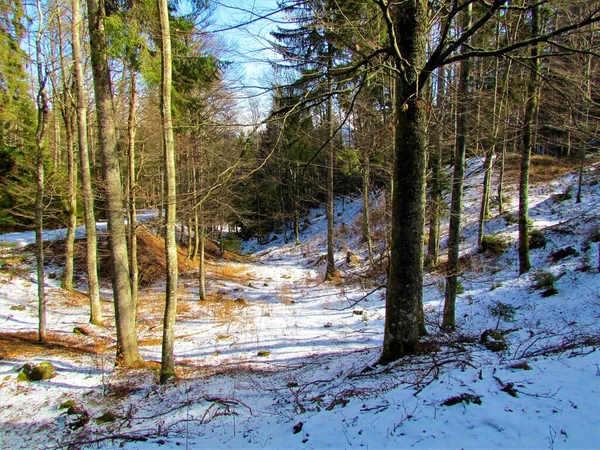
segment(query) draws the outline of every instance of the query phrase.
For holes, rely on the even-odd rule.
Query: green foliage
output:
[[[516,308],[511,305],[498,301],[496,301],[491,304],[488,307],[490,313],[493,317],[497,317],[496,329],[499,327],[500,321],[513,322],[515,318]]]
[[[227,251],[231,252],[240,253],[242,249],[242,243],[239,237],[232,233],[228,233],[230,234],[225,235],[223,239],[223,248]]]
[[[533,288],[539,290],[544,289],[541,296],[546,297],[557,294],[558,292],[554,285],[556,278],[550,271],[546,270],[539,270],[534,272],[532,276],[533,282],[534,280]]]
[[[500,255],[508,248],[509,244],[506,238],[502,236],[498,235],[487,235],[483,237],[481,245],[481,251],[494,255]]]

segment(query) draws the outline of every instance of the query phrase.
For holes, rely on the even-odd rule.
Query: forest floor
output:
[[[0,235],[0,449],[63,448],[409,448],[597,448],[600,439],[600,276],[598,271],[600,230],[600,165],[591,159],[585,173],[581,203],[576,203],[577,176],[567,166],[558,168],[546,158],[535,157],[530,199],[532,224],[546,237],[545,247],[532,250],[532,272],[518,276],[515,213],[517,209],[515,176],[509,164],[506,206],[508,213],[500,216],[495,205],[485,233],[501,236],[509,246],[500,254],[478,253],[476,243],[481,177],[481,160],[471,159],[467,168],[460,282],[462,287],[457,304],[457,332],[444,334],[439,328],[443,302],[443,264],[425,274],[424,301],[429,336],[425,338],[419,354],[382,367],[374,365],[382,344],[385,309],[385,270],[380,261],[371,269],[360,237],[361,197],[336,200],[337,260],[341,277],[324,283],[325,216],[323,210],[311,210],[303,225],[301,245],[286,244],[281,233],[272,236],[269,244],[243,243],[249,258],[210,258],[207,275],[208,301],[198,302],[195,266],[181,267],[175,351],[178,379],[158,385],[165,284],[154,271],[140,291],[138,330],[140,349],[147,364],[138,370],[114,369],[115,338],[109,284],[102,282],[104,326],[89,326],[84,277],[79,279],[78,292],[60,290],[61,258],[48,258],[48,344],[37,344],[37,290],[31,233]],[[49,362],[56,367],[56,377],[36,383],[16,380],[23,364]],[[372,195],[377,255],[384,254],[382,195]],[[47,232],[49,256],[59,254],[61,231]],[[480,340],[486,330],[497,342],[494,352]]]

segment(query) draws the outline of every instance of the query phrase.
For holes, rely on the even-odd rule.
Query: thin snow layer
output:
[[[250,263],[217,261],[208,268],[208,291],[212,301],[197,302],[195,275],[182,274],[175,351],[180,378],[161,386],[152,370],[122,371],[113,369],[114,326],[88,326],[86,301],[72,301],[59,287],[58,280],[48,280],[49,333],[87,348],[106,348],[106,352],[62,352],[55,347],[30,355],[0,354],[0,449],[73,447],[146,449],[205,448],[552,448],[597,448],[600,441],[600,351],[600,276],[598,272],[598,245],[590,236],[600,225],[598,176],[594,165],[587,170],[581,204],[561,196],[577,179],[570,174],[531,189],[531,219],[547,239],[546,247],[532,250],[533,271],[518,277],[516,228],[493,210],[485,233],[502,235],[510,245],[499,258],[475,253],[482,173],[479,158],[468,163],[461,252],[465,257],[460,280],[464,290],[457,300],[457,332],[445,334],[439,330],[443,301],[443,274],[435,270],[425,275],[424,302],[430,336],[423,340],[423,353],[385,366],[374,366],[382,343],[385,312],[384,276],[366,273],[367,263],[352,266],[345,262],[348,250],[365,262],[367,254],[358,234],[362,203],[360,197],[336,200],[336,259],[343,276],[336,282],[323,282],[325,268],[317,262],[325,250],[326,225],[323,210],[311,210],[301,232],[302,245],[286,244],[281,231],[266,246],[244,243],[258,258]],[[35,334],[37,327],[37,288],[32,254],[25,249],[4,245],[0,275],[0,337],[15,332]],[[148,361],[159,361],[164,286],[158,285],[142,292],[138,328],[142,355]],[[58,374],[52,380],[30,383],[16,381],[18,370],[25,362],[52,361]],[[499,328],[509,344],[506,350],[492,352],[479,342],[484,330]],[[77,417],[58,407],[71,398],[88,413],[90,421],[81,428],[72,425]],[[545,288],[535,288],[544,272],[551,273],[557,294],[544,297]],[[89,337],[71,333],[76,325],[91,330]],[[108,411],[117,417],[110,423],[96,420]],[[373,195],[374,209],[383,206],[383,196]],[[103,299],[105,316],[112,314],[110,299]],[[516,212],[517,200],[508,205],[509,212]],[[14,251],[23,257],[20,263],[13,262]],[[218,270],[231,276],[216,277]]]

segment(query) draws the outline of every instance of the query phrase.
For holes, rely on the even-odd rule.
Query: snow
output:
[[[582,203],[553,198],[577,183],[573,173],[532,187],[530,196],[532,224],[543,231],[548,240],[546,247],[530,252],[534,271],[518,276],[516,240],[518,232],[494,211],[485,233],[505,236],[512,245],[499,258],[475,253],[481,178],[481,159],[471,159],[468,166],[461,255],[470,254],[460,279],[465,291],[457,298],[457,332],[449,334],[438,330],[443,304],[443,274],[438,271],[426,273],[424,299],[430,336],[424,339],[424,353],[382,367],[373,365],[380,353],[385,313],[384,275],[365,275],[366,266],[350,267],[344,260],[349,249],[364,259],[367,253],[355,233],[362,206],[360,196],[336,200],[336,257],[343,276],[335,282],[323,282],[325,266],[314,263],[325,251],[326,222],[322,208],[310,211],[301,235],[302,245],[285,244],[281,232],[263,247],[248,241],[243,247],[256,258],[245,262],[215,261],[208,265],[208,302],[197,302],[194,274],[182,274],[175,351],[180,378],[158,386],[156,372],[146,369],[128,371],[114,370],[114,324],[99,327],[88,325],[86,297],[63,293],[57,280],[48,280],[49,334],[64,346],[35,347],[30,342],[21,353],[0,349],[0,449],[85,447],[142,449],[209,448],[525,448],[598,448],[600,437],[600,290],[598,243],[590,242],[590,232],[600,225],[600,186],[595,164],[587,168]],[[31,248],[15,246],[33,242],[31,232],[1,236],[0,303],[0,338],[34,336],[37,329],[35,267]],[[142,355],[147,361],[159,361],[164,286],[160,284],[142,290],[138,330]],[[59,374],[50,380],[30,383],[16,381],[18,370],[26,362],[50,361]],[[478,342],[482,332],[498,325],[509,343],[508,349],[494,354]],[[71,398],[88,412],[90,420],[83,428],[70,429],[74,417],[58,407]],[[555,274],[557,294],[544,298],[533,286],[539,269]],[[493,316],[491,306],[513,307],[514,319]],[[552,253],[571,245],[579,254],[556,260]],[[96,420],[110,410],[119,419],[104,424]],[[92,331],[89,337],[72,333],[76,325]],[[103,299],[104,315],[112,314],[111,299]],[[447,406],[443,403],[457,396],[470,400]],[[382,194],[372,196],[375,209],[383,204]],[[44,238],[59,239],[63,231],[51,231]],[[507,207],[514,213],[518,205],[514,199]],[[507,193],[516,199],[514,185]]]

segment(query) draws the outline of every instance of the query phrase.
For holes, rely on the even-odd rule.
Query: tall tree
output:
[[[81,14],[81,0],[71,0],[71,8],[72,18],[71,22],[73,66],[76,103],[77,130],[79,157],[79,170],[81,178],[86,240],[86,253],[88,292],[90,303],[90,323],[98,325],[102,323],[102,315],[99,291],[97,260],[97,243],[96,222],[94,208],[94,195],[90,165],[90,156],[88,147],[87,130],[88,126],[87,119],[87,105],[84,87],[80,29],[82,21]]]
[[[456,325],[455,318],[455,307],[457,291],[460,241],[461,217],[463,190],[465,154],[467,145],[469,100],[469,93],[471,73],[471,59],[463,59],[460,64],[460,70],[458,86],[457,127],[454,161],[454,173],[453,177],[448,240],[448,258],[443,319],[442,327],[448,329],[454,329]],[[464,11],[463,32],[471,28],[472,12],[472,5],[468,4]],[[462,52],[467,52],[468,42],[465,42]]]
[[[105,2],[97,0],[87,0],[92,73],[93,73],[99,148],[102,156],[103,179],[108,221],[110,249],[110,257],[112,264],[112,282],[115,310],[115,316],[117,335],[117,364],[125,366],[133,366],[141,362],[138,346],[135,323],[135,305],[132,300],[129,276],[129,263],[126,234],[123,212],[123,199],[120,168],[116,145],[115,122],[111,78],[107,50],[108,46],[105,22],[107,15]]]
[[[42,47],[42,41],[44,25],[44,18],[40,0],[36,0],[36,5],[38,16],[38,28],[35,39],[36,57],[36,67],[38,88],[37,95],[38,121],[36,133],[37,160],[36,173],[35,227],[36,255],[38,295],[38,313],[39,317],[38,338],[41,343],[46,343],[46,306],[44,260],[43,237],[43,216],[44,206],[43,202],[44,192],[44,179],[45,139],[48,111],[48,105],[46,93],[46,86],[47,74],[45,70]]]
[[[393,6],[383,1],[377,1],[387,23],[389,39],[393,49],[392,55],[397,73],[395,77],[395,126],[392,202],[392,229],[386,298],[386,312],[383,349],[378,363],[384,364],[416,351],[419,338],[419,309],[422,304],[423,256],[423,239],[425,192],[426,121],[425,94],[421,88],[420,73],[426,62],[426,45],[428,24],[427,15],[427,2],[423,0],[406,0]]]
[[[530,58],[531,70],[527,87],[527,99],[523,129],[521,156],[521,165],[519,189],[519,218],[518,222],[519,230],[519,274],[527,273],[531,268],[529,252],[529,226],[528,201],[529,179],[530,161],[532,149],[535,144],[533,140],[535,117],[538,108],[539,88],[539,74],[541,67],[541,51],[540,44],[536,44],[531,47]],[[540,33],[540,12],[541,8],[538,2],[533,8],[531,12],[531,36],[538,36]]]
[[[166,177],[166,203],[165,226],[166,265],[167,273],[166,303],[164,316],[162,354],[160,380],[162,384],[175,375],[174,362],[174,332],[177,303],[177,285],[178,275],[176,237],[175,232],[176,210],[176,180],[175,153],[171,109],[172,59],[168,0],[157,0],[160,21],[161,65],[161,125]]]

